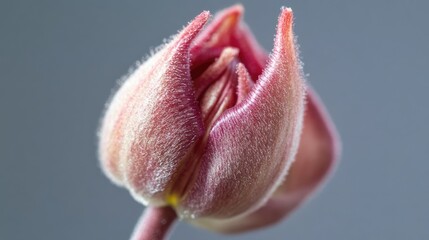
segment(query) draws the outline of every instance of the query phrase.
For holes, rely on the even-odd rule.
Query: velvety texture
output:
[[[238,232],[268,225],[279,220],[302,202],[322,181],[332,167],[337,151],[334,129],[320,101],[306,85],[293,33],[293,16],[291,8],[283,8],[280,14],[272,53],[268,56],[257,43],[247,26],[241,22],[244,7],[236,5],[217,14],[212,22],[203,30],[209,16],[208,12],[201,13],[177,35],[131,74],[111,100],[102,123],[100,134],[100,158],[103,169],[114,182],[127,188],[137,200],[149,206],[171,206],[180,217],[200,226],[222,232]]]

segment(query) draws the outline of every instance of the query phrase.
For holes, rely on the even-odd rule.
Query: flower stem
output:
[[[170,207],[158,207],[160,208],[152,207],[147,207],[145,211],[139,220],[134,230],[130,239],[133,240],[162,240],[166,239],[169,232],[174,223],[177,218],[175,211]]]

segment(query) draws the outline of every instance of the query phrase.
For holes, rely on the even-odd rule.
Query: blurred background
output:
[[[145,1],[141,0],[103,1],[21,1],[1,0],[0,8],[0,239],[127,239],[143,209],[126,191],[111,184],[99,169],[97,158],[96,133],[104,105],[117,81],[130,67],[203,10],[209,10],[213,13],[234,3],[226,0],[210,1]],[[295,29],[309,82],[315,87],[327,106],[340,132],[343,143],[343,156],[336,173],[322,191],[285,221],[275,226],[248,234],[229,237],[200,230],[185,223],[178,224],[172,239],[346,239],[350,240],[371,239],[429,239],[429,113],[428,109],[429,97],[429,34],[427,10],[429,6],[427,1],[366,0],[356,1],[286,1],[243,1],[246,11],[245,19],[260,42],[267,50],[271,49],[278,14],[282,5],[293,7],[295,17]]]

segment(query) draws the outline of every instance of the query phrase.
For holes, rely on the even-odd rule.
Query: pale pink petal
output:
[[[204,133],[200,111],[194,95],[194,89],[190,74],[190,44],[209,18],[209,12],[203,12],[178,34],[173,40],[141,66],[127,79],[123,86],[114,97],[105,117],[100,133],[100,154],[103,167],[110,177],[121,184],[128,186],[137,200],[145,203],[150,202],[156,205],[164,205],[166,192],[184,163],[181,161],[190,150],[199,137]]]

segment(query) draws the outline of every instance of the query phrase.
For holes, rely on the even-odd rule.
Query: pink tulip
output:
[[[335,130],[321,102],[305,82],[292,29],[292,9],[284,8],[279,16],[274,48],[270,56],[259,46],[245,24],[240,21],[244,9],[238,4],[218,13],[210,24],[203,29],[209,17],[209,12],[203,12],[131,74],[112,98],[104,117],[100,132],[100,157],[103,170],[113,182],[128,189],[136,200],[148,206],[148,212],[138,225],[134,234],[134,239],[150,239],[149,235],[161,237],[168,227],[159,227],[156,221],[174,219],[175,215],[196,225],[219,232],[239,232],[269,225],[283,218],[307,198],[325,178],[332,167],[339,152]]]

